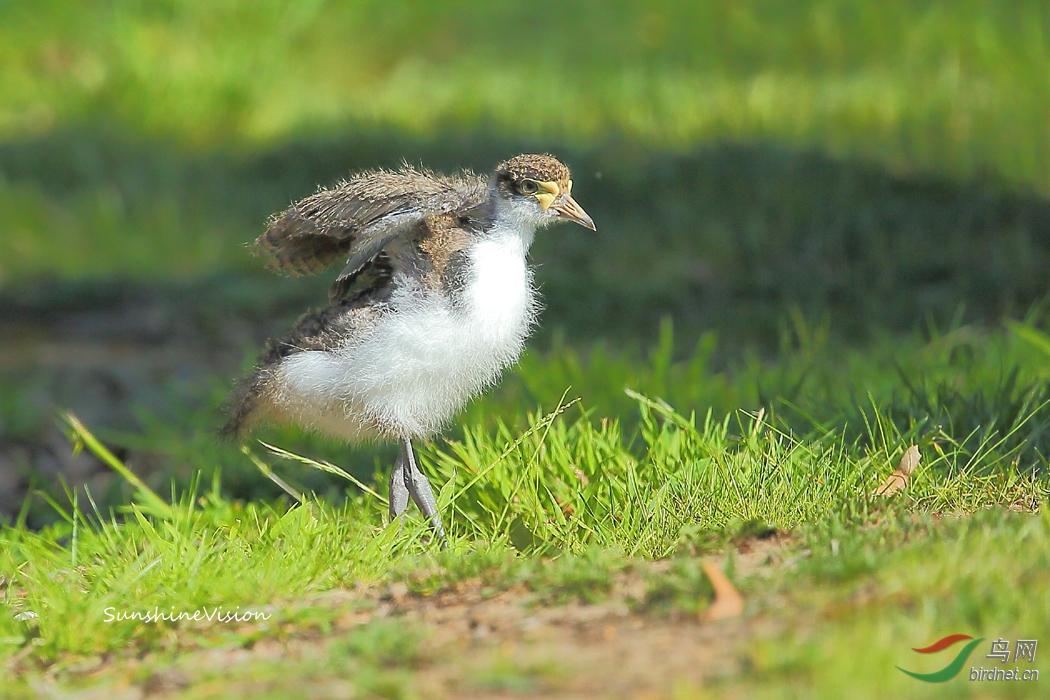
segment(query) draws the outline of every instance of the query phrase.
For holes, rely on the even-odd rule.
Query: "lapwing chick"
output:
[[[315,274],[346,261],[330,290],[328,306],[303,316],[289,335],[270,342],[251,373],[238,382],[229,399],[229,419],[220,433],[241,440],[252,427],[267,422],[292,423],[348,441],[395,440],[401,445],[389,481],[390,517],[397,518],[414,500],[442,542],[445,535],[432,490],[417,465],[411,440],[434,436],[472,398],[497,381],[503,370],[517,361],[538,314],[539,305],[527,256],[537,230],[559,221],[573,221],[594,231],[593,220],[572,197],[570,170],[551,155],[520,155],[503,162],[488,179],[466,172],[450,177],[412,168],[369,171],[303,199],[273,219],[255,244],[278,270],[295,275]]]

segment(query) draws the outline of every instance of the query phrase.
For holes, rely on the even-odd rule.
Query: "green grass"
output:
[[[939,688],[919,685],[896,670],[895,665],[925,673],[942,667],[950,659],[924,658],[910,651],[955,630],[973,635],[1015,640],[1050,629],[1046,597],[1048,574],[1046,554],[1050,524],[1046,516],[1024,517],[1001,511],[985,511],[971,518],[924,526],[900,521],[861,531],[845,529],[813,535],[812,545],[789,589],[789,604],[803,610],[822,609],[819,619],[802,622],[783,637],[763,643],[752,655],[755,672],[745,685],[757,697],[1039,697],[1037,684],[1014,688],[969,687],[964,679],[952,681]],[[981,644],[968,661],[963,676],[971,666],[989,668],[995,661],[984,658],[990,646]],[[838,538],[835,552],[829,545],[828,534]]]
[[[562,457],[578,466],[558,475],[570,491],[579,481],[575,468],[588,477],[608,461],[615,464],[641,444],[639,403],[623,391],[628,388],[669,403],[687,417],[695,411],[700,429],[712,415],[703,440],[740,435],[755,413],[765,411],[764,423],[803,442],[814,461],[839,459],[834,452],[857,455],[856,449],[899,450],[904,440],[914,441],[939,468],[983,475],[1013,470],[1044,475],[1050,447],[1050,407],[1047,403],[1048,361],[1045,315],[1036,308],[1027,323],[995,329],[961,325],[903,335],[882,335],[867,347],[853,347],[838,341],[826,326],[806,324],[799,316],[783,332],[775,360],[751,349],[738,353],[710,333],[691,346],[677,340],[670,320],[663,323],[658,344],[644,350],[600,342],[582,350],[556,341],[548,350],[532,349],[495,390],[475,401],[447,434],[452,442],[437,441],[423,450],[442,470],[443,481],[456,469],[462,484],[464,462],[478,470],[502,453],[502,443],[529,430],[528,412],[556,406],[564,394],[580,398],[555,425]],[[221,418],[215,409],[229,388],[230,375],[225,373],[197,386],[161,385],[132,405],[134,420],[121,427],[93,425],[107,445],[126,449],[151,468],[144,475],[153,489],[166,493],[171,477],[184,489],[199,469],[207,479],[220,472],[226,493],[243,500],[271,499],[281,494],[241,453],[217,443],[213,434]],[[269,443],[341,465],[358,479],[380,483],[395,454],[390,446],[350,448],[285,427],[260,434]],[[283,460],[271,460],[277,472],[297,489],[337,502],[350,485],[342,479]],[[0,419],[10,427],[25,422],[39,385],[10,383],[13,389],[0,406]],[[125,502],[132,492],[117,480],[95,496],[104,508]],[[49,506],[34,501],[29,522],[39,525],[55,517]],[[513,466],[534,459],[536,446],[518,448],[504,459]],[[35,422],[47,427],[53,418],[38,408]],[[506,499],[515,486],[504,484],[492,498]],[[689,455],[699,437],[679,448]],[[532,445],[538,436],[529,435],[523,444]]]
[[[320,694],[354,668],[356,693],[411,697],[421,674],[459,663],[449,650],[378,618],[348,635],[345,616],[368,615],[384,598],[352,593],[403,584],[407,596],[426,598],[474,589],[483,598],[519,590],[537,607],[621,599],[640,616],[692,615],[706,606],[712,595],[695,556],[734,549],[776,531],[791,539],[764,576],[735,576],[753,615],[778,620],[776,629],[731,652],[744,669],[719,681],[727,691],[762,697],[878,697],[915,690],[892,666],[914,664],[906,650],[954,631],[1008,638],[1038,637],[1045,629],[1048,537],[1046,463],[1039,438],[1012,439],[1035,424],[1050,424],[1044,403],[1036,401],[974,443],[948,425],[908,417],[894,423],[909,405],[893,391],[896,370],[859,353],[828,363],[818,334],[807,333],[800,347],[760,374],[771,383],[802,380],[798,403],[836,400],[840,415],[793,426],[787,401],[768,404],[764,412],[679,412],[656,394],[623,396],[637,411],[602,412],[555,398],[553,410],[499,421],[492,414],[514,415],[499,395],[474,407],[460,436],[422,449],[421,464],[437,485],[451,545],[444,552],[429,544],[425,524],[413,513],[401,524],[387,525],[381,475],[374,495],[358,492],[341,502],[307,496],[246,502],[229,499],[215,474],[209,486],[199,475],[167,504],[128,473],[133,502],[111,515],[81,490],[60,506],[61,519],[37,532],[17,523],[0,533],[0,592],[11,614],[0,616],[0,650],[22,684],[45,677],[62,685],[113,681],[134,665],[141,684],[193,649],[245,649],[303,639],[334,646],[321,658],[293,671],[286,655],[275,665],[252,663],[222,677],[200,669],[185,669],[188,697],[208,696],[207,688],[253,688],[281,698],[298,683]],[[926,381],[953,387],[965,400],[939,408],[996,415],[1045,377],[1047,337],[1033,322],[988,335],[964,326],[933,338],[898,341],[900,371],[929,371]],[[741,401],[759,370],[746,362],[735,373],[711,374],[701,356],[676,363],[669,331],[645,365],[606,354],[581,365],[567,349],[549,362],[547,380],[559,386],[558,368],[573,368],[585,395],[619,380],[689,402]],[[567,682],[564,668],[496,660],[488,670],[467,670],[464,682],[480,688],[553,688]],[[202,607],[271,612],[271,620],[224,625],[107,619],[106,611],[192,611]],[[911,443],[919,445],[924,460],[905,492],[889,500],[870,495]],[[257,445],[252,452],[294,483],[304,474]],[[848,404],[848,390],[867,383],[876,389],[861,406]],[[962,337],[971,348],[966,365],[946,363]],[[85,447],[113,460],[85,428],[76,428]],[[627,575],[641,576],[642,587],[625,595],[616,582]],[[543,375],[533,358],[518,371],[526,381]],[[645,560],[671,560],[662,574],[646,574]],[[81,670],[100,657],[104,670],[89,677]],[[827,372],[823,383],[810,375],[809,362]],[[1009,376],[1021,377],[1019,386],[1004,392]],[[851,429],[845,414],[855,415],[864,427]],[[221,458],[201,451],[197,464]]]
[[[717,2],[687,7],[671,3],[571,2],[549,7],[497,1],[482,7],[458,1],[420,8],[416,3],[225,2],[204,7],[188,2],[145,3],[129,1],[94,7],[55,2],[0,7],[0,82],[4,87],[0,131],[7,139],[96,120],[200,146],[270,142],[295,133],[382,124],[415,134],[435,135],[450,129],[488,128],[543,139],[594,141],[614,135],[670,149],[716,139],[764,139],[890,162],[896,168],[965,174],[988,170],[1047,192],[1050,182],[1050,141],[1043,122],[1049,99],[1046,6],[1038,1],[1004,4],[986,1],[857,3],[828,0],[787,4]]]
[[[574,167],[581,200],[599,223],[601,244],[579,232],[541,236],[535,254],[552,304],[547,319],[593,335],[617,324],[647,332],[662,313],[689,319],[689,325],[770,329],[793,303],[813,318],[830,311],[840,327],[858,334],[875,324],[905,329],[928,312],[945,321],[962,298],[976,319],[1028,306],[1043,294],[1045,203],[1026,194],[1049,191],[1047,10],[1041,2],[822,2],[797,3],[719,2],[690,6],[670,3],[572,2],[544,9],[513,3],[444,3],[430,9],[407,3],[108,3],[96,7],[66,2],[0,5],[0,283],[45,277],[190,278],[258,269],[244,249],[270,214],[350,171],[408,160],[447,170],[465,166],[486,170],[515,150],[553,150]]]

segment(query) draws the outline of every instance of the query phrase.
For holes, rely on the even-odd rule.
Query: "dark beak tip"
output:
[[[559,215],[580,225],[593,231],[596,231],[596,227],[591,217],[586,212],[569,194],[563,196],[563,201],[553,206]]]

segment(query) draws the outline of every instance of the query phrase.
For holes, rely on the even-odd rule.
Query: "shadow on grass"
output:
[[[579,198],[600,225],[597,234],[560,227],[538,237],[534,255],[547,306],[543,328],[566,327],[572,340],[652,335],[660,316],[672,315],[680,332],[717,326],[724,336],[772,344],[785,310],[795,306],[809,316],[831,315],[834,330],[853,340],[865,340],[871,328],[911,328],[931,315],[945,322],[964,303],[969,318],[987,319],[1028,305],[1046,293],[1045,269],[1050,268],[1050,202],[1003,188],[990,179],[960,183],[920,176],[901,177],[875,165],[763,145],[716,145],[678,154],[648,152],[628,143],[611,141],[584,148],[463,133],[422,140],[384,132],[292,141],[258,151],[188,152],[163,143],[135,141],[104,131],[83,131],[0,145],[0,193],[26,195],[0,197],[0,213],[15,225],[1,274],[9,280],[1,323],[17,311],[18,285],[45,300],[53,286],[39,276],[57,273],[87,280],[72,293],[77,297],[109,280],[173,278],[191,281],[196,296],[218,295],[211,304],[223,303],[224,288],[255,284],[253,295],[271,305],[303,288],[257,274],[261,266],[242,245],[258,235],[267,217],[292,201],[359,169],[409,161],[446,171],[469,165],[482,173],[513,152],[542,150],[554,151],[572,166]]]

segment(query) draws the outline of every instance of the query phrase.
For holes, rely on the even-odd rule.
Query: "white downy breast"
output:
[[[390,301],[392,309],[368,336],[336,352],[309,351],[289,356],[280,366],[283,405],[303,424],[347,439],[358,440],[382,434],[417,438],[438,431],[467,401],[498,379],[503,369],[517,361],[537,312],[536,296],[526,258],[528,241],[518,232],[495,230],[471,249],[468,282],[459,304],[454,307],[446,296],[424,293],[419,283],[405,278],[395,280],[396,290]]]

